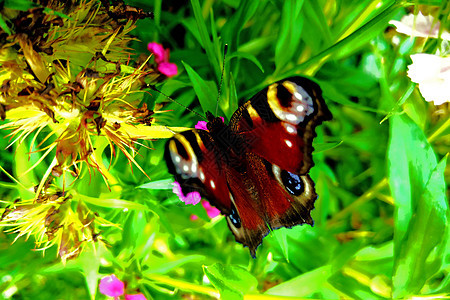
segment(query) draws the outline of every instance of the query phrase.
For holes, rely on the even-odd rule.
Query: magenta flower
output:
[[[208,131],[207,126],[207,122],[205,121],[197,121],[199,122],[195,125],[195,129],[199,129]],[[221,119],[223,123],[224,121],[224,117],[220,117],[220,119]]]
[[[105,295],[107,296],[114,297],[118,297],[124,294],[124,283],[117,278],[113,273],[112,275],[103,277],[100,281],[99,288],[100,292]]]
[[[148,44],[148,50],[154,54],[155,62],[157,65],[157,70],[168,77],[171,77],[177,75],[178,71],[176,64],[172,63],[169,62],[170,50],[168,49],[164,49],[162,45],[154,42]]]
[[[211,205],[208,201],[202,201],[201,203],[202,205],[205,209],[209,218],[214,218],[220,214],[220,210],[212,206]]]
[[[187,205],[190,204],[195,205],[199,203],[201,199],[200,193],[196,191],[190,192],[186,195],[183,194],[181,187],[179,183],[175,181],[173,184],[173,190],[172,190],[179,198],[179,199]]]
[[[202,200],[201,203],[205,210],[209,218],[212,219],[220,215],[220,210],[212,206],[211,205],[208,201]],[[190,220],[192,221],[196,221],[198,218],[198,216],[193,214],[190,216]]]
[[[208,130],[207,127],[207,122],[205,121],[197,121],[199,122],[195,125],[195,129]]]
[[[145,296],[141,293],[139,294],[125,295],[125,300],[147,300]]]
[[[112,275],[103,277],[100,281],[99,288],[100,292],[105,295],[110,297],[114,297],[115,300],[118,300],[120,296],[124,295],[125,290],[125,286],[123,282],[117,278],[113,273]],[[145,296],[141,293],[139,294],[130,294],[132,295],[125,294],[125,300],[147,300]]]

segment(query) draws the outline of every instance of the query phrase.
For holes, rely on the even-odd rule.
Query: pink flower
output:
[[[220,215],[220,210],[212,206],[211,205],[208,201],[202,201],[201,203],[202,205],[205,209],[209,218],[214,218],[219,215]]]
[[[141,293],[139,294],[125,295],[125,300],[147,300],[145,296]]]
[[[208,201],[202,200],[201,203],[205,210],[209,218],[212,219],[220,215],[220,210],[212,206],[211,205]],[[190,220],[192,221],[196,221],[198,218],[198,216],[193,214],[190,216]]]
[[[198,122],[195,126],[196,129],[199,129],[208,131],[207,126],[207,122],[205,121],[198,121]],[[224,121],[224,117],[220,117],[220,119],[221,119],[223,123]]]
[[[171,77],[177,75],[178,71],[176,64],[172,63],[169,62],[170,50],[168,49],[164,49],[162,45],[154,42],[148,44],[148,50],[154,54],[155,60],[156,65],[157,63],[157,68],[159,72],[167,76],[167,77]]]
[[[205,121],[197,121],[199,122],[195,125],[195,129],[208,130],[207,127],[207,122]]]
[[[103,277],[100,281],[99,288],[100,292],[105,295],[110,297],[114,297],[116,299],[114,300],[118,300],[120,296],[124,295],[124,287],[125,287],[124,283],[120,280],[113,274],[112,275]],[[125,294],[125,300],[147,300],[145,296],[141,293],[139,294],[130,294],[132,295]]]
[[[124,294],[124,283],[117,278],[113,273],[112,275],[103,277],[100,281],[99,288],[100,292],[105,295],[107,296],[114,297],[118,297]]]
[[[162,45],[154,42],[148,44],[148,50],[153,53],[155,58],[155,62],[159,64],[160,63],[164,61],[165,61],[165,53],[166,53]],[[168,61],[168,58],[167,59]]]
[[[200,193],[196,191],[190,192],[185,196],[182,191],[181,187],[179,183],[175,181],[173,184],[173,193],[175,193],[179,198],[179,199],[187,205],[190,204],[195,205],[199,203],[201,199]]]

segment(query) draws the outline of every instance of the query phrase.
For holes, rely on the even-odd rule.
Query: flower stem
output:
[[[438,136],[450,126],[450,118],[448,118],[439,128],[432,133],[428,139],[428,140],[430,143],[435,140]]]
[[[374,186],[369,189],[351,204],[334,215],[334,216],[328,223],[328,227],[332,226],[332,224],[335,224],[340,219],[357,208],[357,207],[370,200],[377,194],[377,192],[388,185],[388,181],[386,177],[383,178],[383,179]]]
[[[185,291],[189,291],[207,295],[217,298],[219,298],[220,294],[218,290],[212,287],[203,286],[196,284],[176,279],[170,278],[170,277],[158,274],[149,274],[145,277],[151,281],[155,281],[159,283],[169,285],[178,289]],[[272,295],[262,294],[249,294],[243,296],[244,300],[264,300],[287,299],[295,299],[299,300],[304,298],[285,296]]]

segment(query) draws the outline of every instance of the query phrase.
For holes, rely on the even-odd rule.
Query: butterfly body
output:
[[[238,108],[231,118],[229,125],[224,124],[222,120],[207,113],[208,122],[207,131],[195,129],[177,134],[167,142],[165,155],[168,168],[180,184],[183,195],[196,190],[225,215],[229,226],[237,241],[248,247],[253,257],[265,234],[272,229],[306,223],[312,225],[313,221],[310,215],[317,195],[314,189],[314,184],[307,172],[312,166],[312,140],[315,136],[315,127],[323,121],[332,118],[322,97],[320,87],[310,80],[302,77],[293,77],[275,83],[264,89]]]

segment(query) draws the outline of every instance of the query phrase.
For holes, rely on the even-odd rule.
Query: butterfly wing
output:
[[[258,179],[253,181],[259,197],[259,204],[264,213],[264,219],[271,229],[283,227],[291,227],[295,225],[306,223],[312,225],[313,221],[310,215],[310,211],[314,208],[314,202],[317,197],[314,188],[314,184],[309,175],[299,175],[283,170],[278,166],[270,163],[256,154],[251,153],[248,155],[250,162],[248,175]]]
[[[262,239],[269,231],[262,208],[253,197],[252,191],[247,188],[254,185],[244,175],[237,170],[229,166],[229,160],[224,154],[223,149],[219,149],[218,145],[207,131],[201,130],[191,130],[177,134],[166,143],[165,157],[169,171],[180,184],[183,194],[187,196],[188,192],[197,191],[210,202],[213,206],[217,207],[226,218],[229,227],[237,241],[250,248],[251,254],[255,257],[255,252]]]
[[[230,122],[230,126],[234,132],[242,136],[249,146],[248,151],[259,155],[266,160],[278,166],[282,169],[297,174],[306,174],[313,165],[311,154],[313,150],[312,141],[315,136],[315,127],[325,120],[331,119],[331,115],[323,99],[320,87],[311,80],[301,77],[293,77],[275,83],[262,90],[240,107],[233,115]]]
[[[315,136],[315,127],[325,120],[331,119],[331,115],[323,99],[320,87],[315,83],[308,79],[300,77],[293,77],[274,83],[257,94],[241,106],[233,115],[230,122],[230,129],[245,141],[247,166],[246,175],[253,180],[248,183],[253,185],[254,194],[253,198],[262,212],[262,217],[271,229],[293,226],[306,223],[312,225],[313,221],[310,214],[317,196],[314,187],[314,183],[308,173],[313,164],[312,155],[312,141]]]

